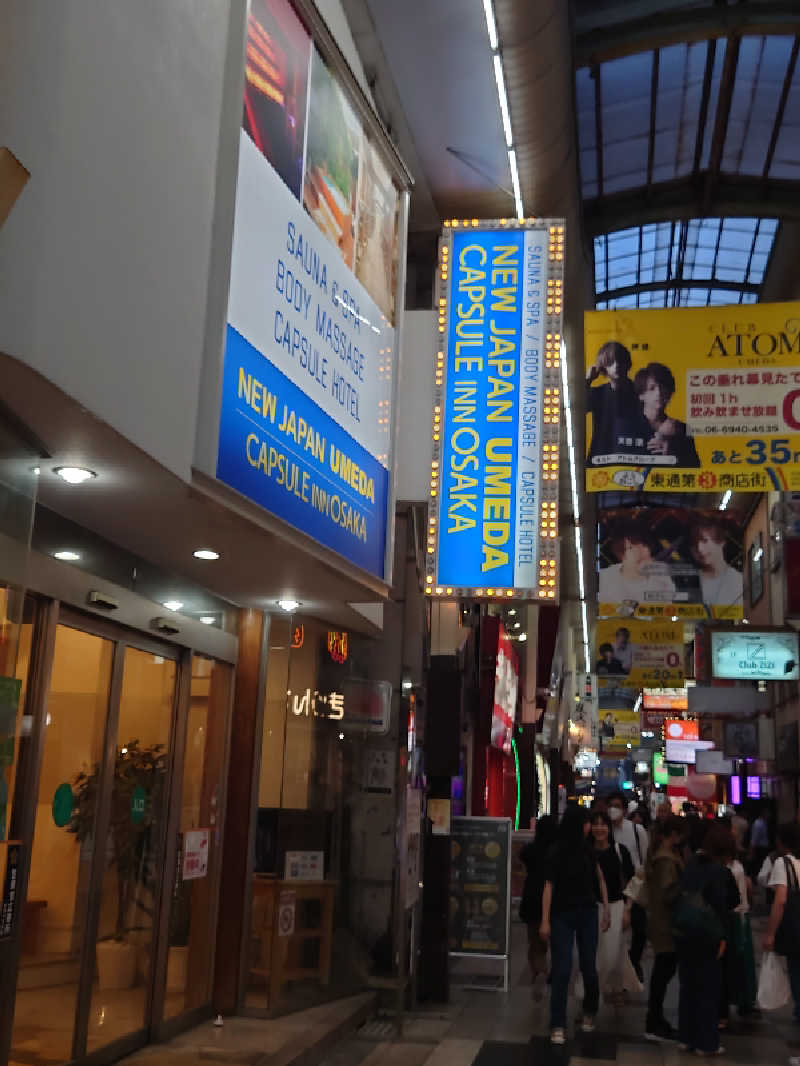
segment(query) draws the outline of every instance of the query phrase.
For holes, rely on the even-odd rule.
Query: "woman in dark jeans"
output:
[[[701,1054],[716,1055],[725,1053],[719,1042],[718,1017],[722,983],[722,960],[726,950],[725,930],[729,928],[729,916],[739,904],[740,898],[736,882],[726,864],[729,850],[729,831],[722,826],[710,826],[698,851],[689,861],[681,879],[681,889],[684,900],[696,899],[708,906],[708,935],[676,936],[680,990],[679,997],[679,1035],[681,1050],[695,1050]],[[722,938],[718,938],[712,926],[722,932]]]
[[[520,860],[526,868],[526,875],[519,911],[520,920],[527,924],[528,944],[528,954],[534,998],[541,998],[538,983],[539,978],[547,978],[547,943],[539,936],[542,912],[542,899],[544,890],[546,856],[557,835],[557,819],[551,815],[546,815],[537,820],[534,839],[523,847],[520,853]]]
[[[593,1032],[599,1001],[599,984],[596,967],[596,957],[598,938],[598,903],[602,901],[601,929],[608,930],[610,919],[606,885],[588,840],[589,816],[581,807],[568,807],[559,827],[558,838],[547,857],[540,932],[543,940],[551,940],[551,1043],[559,1045],[565,1044],[568,989],[572,965],[573,945],[577,941],[579,962],[584,984],[582,1031]]]

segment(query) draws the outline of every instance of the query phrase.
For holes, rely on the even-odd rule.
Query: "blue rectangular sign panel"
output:
[[[446,378],[443,405],[437,580],[439,586],[535,588],[538,580],[538,530],[541,501],[541,453],[540,420],[544,358],[542,339],[547,240],[543,232],[510,229],[457,231],[452,238]]]
[[[259,505],[376,576],[383,578],[388,494],[388,471],[315,403],[230,325],[228,325],[223,379],[217,477]]]

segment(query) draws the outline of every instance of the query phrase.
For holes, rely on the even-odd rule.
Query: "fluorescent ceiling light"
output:
[[[277,602],[279,607],[285,612],[290,613],[297,609],[300,605],[299,601],[292,599],[282,599]]]
[[[492,0],[483,0],[484,9],[490,46],[493,52],[498,48],[498,39],[496,25],[493,8]]]
[[[67,561],[72,562],[80,560],[81,554],[72,550],[64,549],[53,552],[54,557],[62,561]]]
[[[493,65],[503,125],[507,148],[511,148],[513,142],[510,117],[502,67],[502,62],[498,53],[493,54]]]
[[[163,605],[167,610],[176,612],[180,610],[184,605],[182,601],[176,600],[169,600],[167,601],[163,601]]]
[[[732,491],[728,489],[725,493],[719,506],[719,510],[722,511],[726,510],[732,496]]]
[[[197,559],[211,561],[218,560],[220,557],[219,553],[210,549],[198,549],[193,552],[193,556]]]
[[[200,622],[206,625],[210,625],[214,624],[216,620],[215,616],[211,615],[204,615],[200,617]]]
[[[516,155],[514,149],[509,149],[508,154],[515,200],[515,204],[518,220],[523,222],[524,218],[524,213],[521,194]]]
[[[61,478],[69,484],[73,485],[77,485],[82,483],[97,476],[95,472],[86,468],[70,466],[59,466],[54,468],[54,472]]]

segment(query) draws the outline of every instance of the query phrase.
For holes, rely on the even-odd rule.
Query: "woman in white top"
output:
[[[778,858],[774,861],[768,887],[775,889],[775,893],[763,942],[764,952],[774,950],[776,935],[783,917],[789,890],[789,868],[793,871],[795,882],[800,886],[800,862],[796,856],[800,853],[800,827],[795,823],[788,823],[778,827],[777,834]],[[794,1006],[794,1020],[800,1023],[800,954],[794,955],[786,955],[787,967]]]

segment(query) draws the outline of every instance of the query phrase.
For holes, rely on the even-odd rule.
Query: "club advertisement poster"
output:
[[[598,526],[598,611],[600,616],[671,618],[694,620],[737,620],[743,618],[743,540],[735,524],[720,511],[657,507],[600,509]]]
[[[762,492],[800,489],[800,303],[758,304],[732,310],[722,307],[587,312],[585,316],[587,491],[718,492]]]

